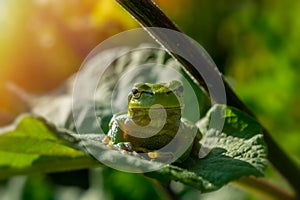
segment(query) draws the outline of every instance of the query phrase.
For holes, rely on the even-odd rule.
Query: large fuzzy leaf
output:
[[[186,162],[175,165],[166,165],[162,167],[162,163],[147,161],[135,156],[121,154],[120,152],[109,149],[100,142],[104,134],[79,135],[66,130],[57,128],[42,119],[31,116],[24,116],[18,120],[15,126],[8,131],[3,130],[0,136],[0,178],[5,178],[13,175],[22,174],[26,174],[34,172],[51,172],[85,168],[104,165],[99,162],[88,155],[91,150],[101,152],[99,155],[104,162],[113,162],[117,160],[122,160],[126,165],[122,170],[137,169],[149,170],[163,167],[158,170],[151,172],[145,174],[158,179],[176,180],[196,188],[204,192],[215,190],[221,187],[230,181],[238,179],[243,176],[261,176],[266,165],[266,151],[262,135],[261,128],[257,122],[253,119],[239,110],[221,105],[215,105],[201,121],[199,125],[204,137],[200,144],[211,151],[205,157],[201,158],[194,156],[190,157]],[[212,114],[217,115],[225,120],[223,131],[217,134],[215,129],[209,127]],[[215,142],[210,144],[212,137],[216,137]]]

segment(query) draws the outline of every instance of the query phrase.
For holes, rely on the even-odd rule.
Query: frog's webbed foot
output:
[[[109,148],[113,150],[115,150],[121,152],[122,154],[126,154],[136,156],[138,156],[138,153],[135,151],[134,151],[132,146],[130,142],[122,142],[115,144],[111,141],[111,137],[110,136],[106,136],[102,141],[102,143],[108,147]]]
[[[116,144],[115,145],[112,141],[110,136],[106,136],[102,141],[102,143],[110,148],[110,149],[122,151],[122,150],[130,152],[133,152],[134,151],[130,142],[121,142]]]

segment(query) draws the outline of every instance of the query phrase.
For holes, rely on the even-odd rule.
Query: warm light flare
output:
[[[8,82],[14,83],[29,93],[37,93],[41,94],[58,86],[69,76],[74,73],[80,66],[85,57],[95,46],[108,37],[130,28],[137,26],[136,22],[115,3],[107,0],[95,1],[90,0],[86,1],[78,1],[70,0],[60,1],[34,0],[24,1],[13,0],[9,1],[0,1],[0,21],[1,25],[0,40],[1,47],[0,52],[0,125],[9,121],[20,113],[26,111],[26,104],[7,88]]]

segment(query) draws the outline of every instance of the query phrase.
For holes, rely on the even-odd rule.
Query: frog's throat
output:
[[[175,108],[161,108],[151,109],[152,115],[155,117],[150,118],[149,113],[150,108],[128,108],[128,117],[132,119],[136,124],[143,126],[145,126],[149,124],[151,120],[159,121],[163,121],[165,120],[166,125],[170,125],[177,126],[180,122],[181,115],[182,109],[179,107]],[[165,112],[165,114],[162,113]]]

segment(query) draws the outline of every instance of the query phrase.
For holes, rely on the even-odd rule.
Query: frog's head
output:
[[[156,104],[162,105],[165,109],[181,109],[183,106],[183,86],[181,82],[176,80],[174,80],[168,83],[135,83],[131,91],[128,96],[128,109],[132,109],[137,108],[141,109],[146,108],[146,109]]]

